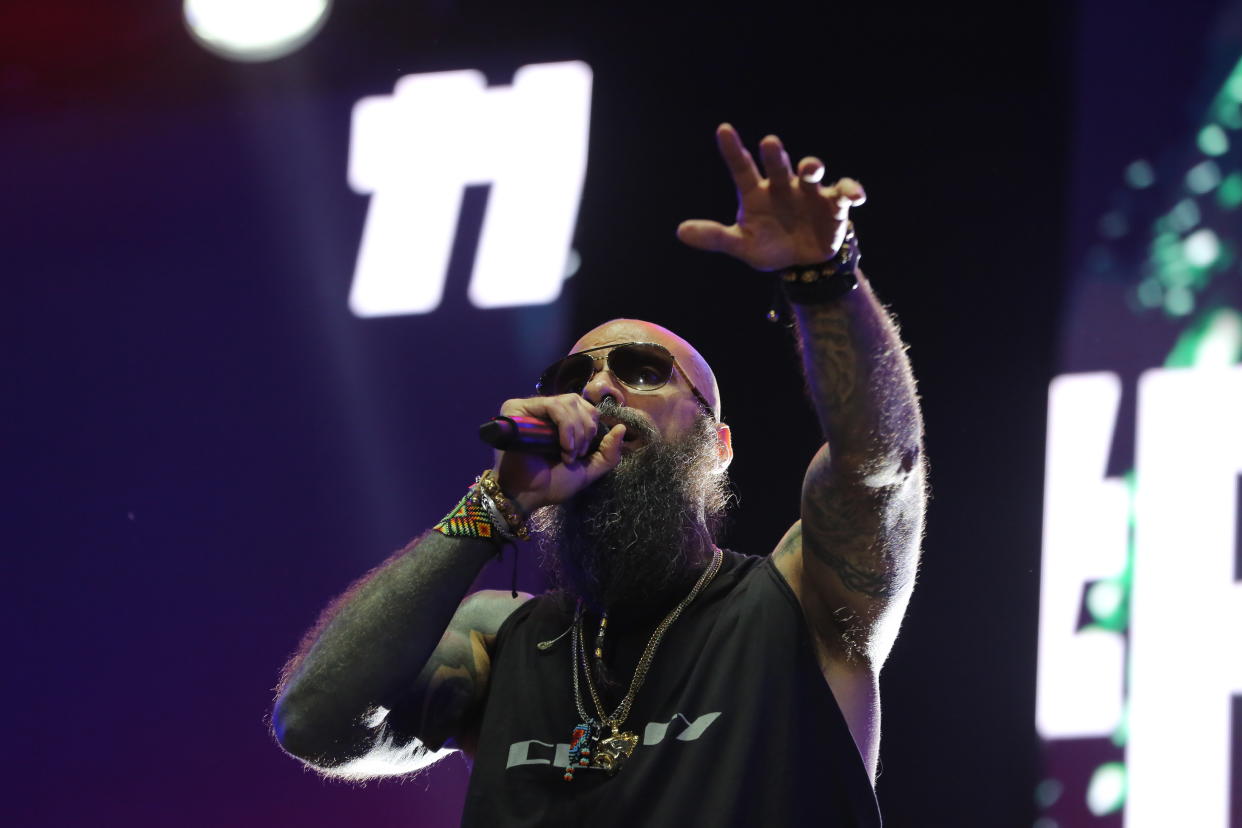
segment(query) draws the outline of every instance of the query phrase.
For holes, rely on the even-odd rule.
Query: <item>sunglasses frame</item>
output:
[[[566,361],[579,356],[589,355],[597,351],[608,350],[604,357],[604,366],[602,370],[607,370],[623,385],[640,393],[657,390],[667,385],[668,379],[658,385],[647,388],[638,388],[626,382],[612,370],[608,359],[612,351],[618,348],[631,347],[653,348],[663,353],[686,383],[692,393],[703,408],[715,420],[715,410],[678,362],[676,356],[664,345],[652,342],[624,342],[590,348],[570,354],[551,364],[541,374],[536,386],[536,392],[542,396],[553,396],[543,391],[543,379],[556,368]],[[582,388],[574,393],[581,393],[597,371],[595,365],[596,357],[591,356],[592,370]],[[671,379],[672,370],[668,375]]]

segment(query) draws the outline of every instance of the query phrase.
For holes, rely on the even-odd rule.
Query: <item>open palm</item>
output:
[[[760,156],[766,177],[761,175],[750,152],[746,150],[737,131],[730,124],[721,124],[716,133],[718,147],[738,190],[738,209],[735,223],[727,226],[711,220],[695,219],[681,223],[677,236],[686,244],[699,249],[727,253],[760,270],[769,271],[797,265],[820,263],[831,258],[841,246],[846,232],[849,209],[865,202],[865,193],[857,181],[845,177],[829,187],[820,185],[825,166],[817,157],[802,158],[795,173],[779,137],[770,134],[759,143]]]

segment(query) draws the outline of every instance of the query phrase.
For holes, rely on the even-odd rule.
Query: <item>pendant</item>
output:
[[[569,761],[564,774],[565,781],[572,781],[574,772],[579,767],[585,767],[590,765],[594,748],[599,736],[599,724],[589,717],[585,722],[576,725],[571,736],[569,752]]]
[[[592,766],[605,770],[610,775],[616,773],[632,753],[639,741],[637,734],[619,731],[614,725],[611,736],[598,740]]]

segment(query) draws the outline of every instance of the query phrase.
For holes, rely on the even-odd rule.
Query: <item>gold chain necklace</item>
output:
[[[627,692],[611,716],[607,715],[592,679],[584,642],[581,600],[576,610],[571,641],[571,664],[574,699],[580,722],[574,729],[571,739],[568,764],[564,775],[565,781],[572,781],[575,768],[588,766],[602,769],[611,774],[616,772],[637,746],[639,735],[621,730],[637,694],[643,683],[663,636],[684,610],[716,576],[723,559],[723,552],[715,547],[712,559],[690,592],[658,625],[649,640],[639,661]],[[579,684],[579,670],[585,677],[588,690],[598,717],[593,717],[585,710]],[[606,615],[601,620],[601,641],[606,621]],[[610,735],[603,736],[603,726],[609,727]],[[597,642],[596,658],[601,655]]]

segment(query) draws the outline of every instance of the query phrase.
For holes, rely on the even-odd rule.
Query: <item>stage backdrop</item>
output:
[[[1044,745],[1046,775],[1037,788],[1041,826],[1193,826],[1204,828],[1242,827],[1242,611],[1239,474],[1242,470],[1242,93],[1242,3],[1226,2],[1179,7],[1102,2],[1085,6],[1079,30],[1077,104],[1070,259],[1074,280],[1065,308],[1059,371],[1050,388],[1036,720]],[[1146,114],[1139,129],[1131,115],[1141,108]]]

